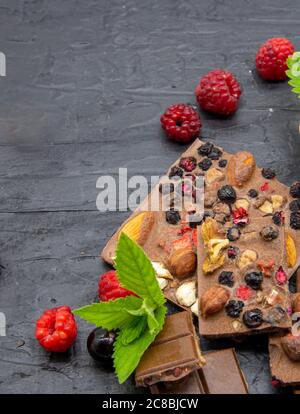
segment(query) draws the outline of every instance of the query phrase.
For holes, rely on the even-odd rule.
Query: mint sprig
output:
[[[139,297],[129,296],[105,302],[96,303],[74,310],[73,312],[88,322],[109,330],[118,330],[118,335],[114,345],[114,351],[113,355],[115,371],[120,383],[123,383],[131,374],[135,369],[145,351],[154,340],[163,327],[166,313],[165,299],[159,286],[156,277],[151,261],[146,255],[141,247],[138,245],[126,235],[122,233],[117,246],[115,263],[119,281],[123,287],[135,293]]]
[[[293,87],[291,91],[297,94],[298,94],[298,98],[300,99],[300,52],[295,52],[292,56],[288,57],[286,62],[289,69],[286,71],[286,75],[291,79],[287,82]]]

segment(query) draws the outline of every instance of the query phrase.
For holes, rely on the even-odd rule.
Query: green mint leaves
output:
[[[288,83],[293,87],[292,90],[294,93],[298,94],[298,98],[300,99],[300,52],[295,52],[292,56],[288,58],[286,62],[289,69],[286,72],[286,74],[290,79]]]
[[[165,299],[159,286],[156,277],[151,261],[146,255],[141,247],[138,245],[126,235],[122,233],[117,246],[115,263],[119,281],[123,287],[135,293],[139,297],[129,296],[106,302],[95,303],[75,310],[72,312],[88,322],[100,327],[110,330],[118,330],[118,335],[114,345],[114,352],[113,357],[116,374],[120,383],[124,382],[136,368],[143,354],[163,327],[166,314]]]

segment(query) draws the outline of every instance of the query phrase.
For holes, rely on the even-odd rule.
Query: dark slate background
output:
[[[0,49],[7,56],[7,78],[0,78],[0,215],[1,263],[5,267],[0,278],[0,311],[6,314],[8,326],[7,337],[0,337],[0,393],[117,393],[137,392],[131,379],[120,387],[113,373],[104,371],[93,363],[85,349],[86,338],[91,327],[79,321],[79,336],[74,349],[68,356],[47,355],[33,339],[34,323],[45,308],[65,304],[75,308],[91,302],[96,298],[98,275],[107,268],[98,258],[98,253],[110,235],[127,216],[129,212],[101,214],[96,209],[96,180],[101,174],[117,174],[118,167],[128,167],[130,174],[143,173],[148,177],[163,173],[184,148],[168,141],[161,132],[158,118],[166,106],[176,102],[194,102],[193,91],[200,77],[212,68],[222,67],[234,72],[243,86],[243,93],[238,112],[232,118],[224,120],[202,113],[203,134],[229,151],[248,149],[254,153],[259,164],[276,168],[282,181],[289,185],[300,173],[299,103],[286,83],[264,83],[254,72],[254,56],[259,45],[269,37],[288,36],[300,48],[299,30],[300,6],[299,1],[265,0],[198,1],[186,0],[122,0],[0,0]],[[266,338],[260,336],[237,346],[239,358],[252,393],[276,393],[270,384]],[[216,349],[233,344],[216,342],[202,345],[207,349]]]

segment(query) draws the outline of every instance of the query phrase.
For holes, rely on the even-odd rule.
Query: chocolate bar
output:
[[[288,277],[286,273],[284,227],[276,229],[276,235],[267,240],[263,237],[264,228],[271,232],[275,230],[272,226],[272,217],[254,217],[244,228],[237,229],[239,237],[235,240],[230,240],[229,228],[219,227],[214,219],[209,219],[199,228],[198,262],[199,327],[200,334],[206,337],[217,337],[243,335],[289,328],[291,324],[289,313],[291,301],[288,285]]]
[[[226,350],[214,351],[205,354],[206,364],[199,370],[189,375],[182,380],[169,383],[158,383],[150,387],[152,394],[236,394],[248,394],[248,387],[245,379],[238,362],[234,349],[224,349]]]
[[[135,376],[136,386],[148,386],[156,383],[160,381],[175,381],[183,378],[192,372],[198,370],[205,362],[200,350],[198,341],[193,324],[191,311],[183,311],[167,317],[163,329],[154,342],[148,349],[143,356],[136,370]]]

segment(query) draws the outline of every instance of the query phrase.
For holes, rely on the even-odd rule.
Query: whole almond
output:
[[[230,294],[227,289],[223,287],[218,285],[214,285],[203,293],[200,304],[201,314],[204,316],[213,314],[218,312],[223,309],[225,305],[229,298]]]
[[[251,177],[254,171],[256,163],[254,158],[252,154],[246,151],[240,151],[233,155],[230,160],[228,164],[227,174],[228,184],[234,185],[238,187],[242,187]]]

